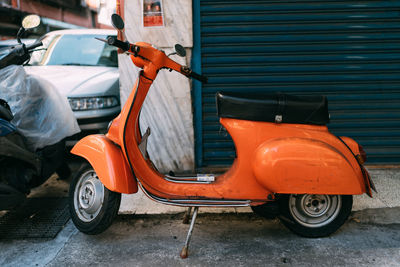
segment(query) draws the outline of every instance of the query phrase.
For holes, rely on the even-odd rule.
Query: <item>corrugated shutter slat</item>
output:
[[[202,86],[202,132],[196,136],[202,138],[202,166],[229,165],[235,156],[234,145],[231,140],[221,128],[216,115],[215,96],[216,91],[239,92],[286,92],[296,94],[322,94],[328,97],[331,116],[331,123],[327,126],[335,135],[345,135],[353,138],[364,146],[369,157],[368,163],[400,164],[400,1],[274,1],[256,0],[250,1],[235,0],[229,1],[200,1],[200,9],[202,73],[209,77],[209,83]]]

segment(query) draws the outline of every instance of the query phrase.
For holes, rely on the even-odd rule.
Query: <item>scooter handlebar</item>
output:
[[[127,51],[131,50],[133,52],[135,56],[139,53],[141,47],[133,45],[132,44],[132,48],[130,42],[125,42],[121,41],[114,37],[108,37],[106,42],[110,45],[112,45],[121,49],[124,51]],[[180,72],[186,76],[197,80],[203,83],[207,83],[208,79],[207,77],[197,73],[191,70],[190,68],[181,66],[180,68]],[[177,67],[181,65],[177,64],[179,65],[175,67],[171,67],[171,68],[177,70],[175,71],[179,71],[179,67]]]
[[[29,51],[30,50],[32,50],[38,47],[43,45],[43,44],[41,41],[30,45],[26,45],[26,49]]]
[[[203,83],[207,83],[208,82],[208,78],[206,76],[199,74],[195,72],[189,68],[185,66],[181,66],[181,73],[188,77],[190,77],[199,81]]]
[[[107,43],[110,45],[116,46],[124,51],[128,51],[130,49],[130,45],[129,42],[125,42],[121,41],[114,37],[108,37],[107,39]]]
[[[191,71],[189,75],[189,77],[193,78],[203,83],[207,83],[208,82],[208,78],[205,76],[192,71]]]

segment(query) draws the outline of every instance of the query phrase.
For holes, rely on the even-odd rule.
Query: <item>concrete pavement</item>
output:
[[[294,235],[277,220],[267,220],[250,213],[230,214],[199,214],[189,251],[189,258],[180,260],[179,253],[183,245],[188,226],[181,223],[182,214],[148,215],[119,215],[111,227],[105,232],[96,236],[88,236],[77,231],[70,222],[54,240],[28,240],[5,242],[0,241],[0,266],[7,266],[185,266],[383,266],[400,266],[400,208],[381,208],[354,212],[349,220],[339,231],[327,238],[308,239]]]
[[[201,209],[193,234],[189,259],[180,260],[179,253],[184,243],[188,226],[181,223],[183,209],[156,203],[139,194],[123,198],[123,202],[120,212],[129,214],[120,214],[108,231],[96,236],[90,236],[80,233],[70,221],[55,239],[49,240],[38,239],[6,241],[0,241],[0,266],[81,266],[85,265],[108,266],[214,266],[222,265],[234,266],[400,266],[400,169],[371,169],[370,173],[374,179],[378,192],[373,199],[366,196],[355,196],[353,212],[349,220],[334,234],[327,238],[310,239],[298,237],[285,228],[278,220],[267,220],[257,216],[245,208],[237,209]],[[36,197],[66,195],[68,184],[53,177],[40,189],[33,192]]]

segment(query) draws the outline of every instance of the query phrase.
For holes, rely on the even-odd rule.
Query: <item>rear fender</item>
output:
[[[86,159],[94,169],[103,185],[110,190],[116,192],[128,194],[136,193],[138,189],[137,183],[127,162],[119,146],[115,144],[104,135],[89,135],[80,140],[72,149],[71,153],[82,157]]]
[[[359,165],[361,169],[364,179],[366,186],[366,192],[368,196],[373,197],[372,192],[373,189],[376,193],[377,192],[374,184],[371,177],[368,172],[363,165],[363,164],[364,163],[359,161],[359,158],[362,158],[359,144],[354,140],[348,137],[344,137],[340,136],[342,137],[338,137],[352,152],[354,156],[359,162]]]
[[[271,191],[276,193],[295,194],[350,194],[352,195],[365,193],[366,188],[362,173],[356,160],[349,151],[343,152],[336,148],[324,142],[312,139],[298,138],[283,138],[268,141],[260,145],[256,151],[252,163],[252,169],[257,180],[262,186]]]

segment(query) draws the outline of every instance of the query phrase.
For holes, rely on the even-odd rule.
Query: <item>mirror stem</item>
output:
[[[123,41],[128,41],[127,38],[126,33],[125,35],[125,30],[120,30],[121,33],[124,39]]]
[[[17,40],[20,45],[21,43],[21,39],[20,39],[23,34],[25,33],[25,29],[22,27],[21,27],[18,32],[17,35]]]

